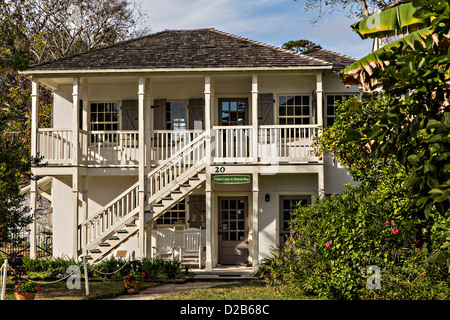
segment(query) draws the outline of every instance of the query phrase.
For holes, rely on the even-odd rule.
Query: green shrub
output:
[[[72,258],[66,257],[37,258],[23,257],[22,262],[23,260],[23,266],[27,273],[33,272],[38,273],[45,273],[49,274],[52,273],[61,274],[65,274],[69,266],[74,265],[79,265],[82,263]]]
[[[167,280],[182,275],[187,272],[187,269],[183,270],[182,269],[181,261],[177,260],[164,260],[158,257],[150,259],[151,258],[144,258],[140,261],[143,269],[145,272],[151,276],[149,277],[163,280]]]
[[[284,247],[276,249],[271,257],[263,261],[259,269],[259,274],[265,274],[269,284],[283,286],[284,290],[301,290],[305,293],[312,293],[330,299],[366,299],[370,298],[397,299],[444,299],[449,297],[448,289],[449,281],[445,267],[426,262],[429,244],[428,235],[423,231],[431,229],[414,214],[414,210],[407,199],[401,197],[401,191],[396,198],[384,190],[371,188],[364,184],[360,186],[346,186],[346,190],[340,195],[317,199],[311,206],[297,208],[291,223],[292,237]],[[371,265],[379,267],[381,276],[380,289],[368,289],[367,285],[374,277],[367,269]]]

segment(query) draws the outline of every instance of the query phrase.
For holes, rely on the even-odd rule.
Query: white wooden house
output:
[[[69,255],[77,258],[88,254],[95,262],[119,250],[135,251],[138,257],[151,256],[157,228],[165,226],[176,227],[177,233],[175,246],[181,245],[182,229],[189,227],[202,227],[203,266],[208,270],[227,264],[255,264],[270,254],[271,248],[283,242],[292,207],[296,202],[309,203],[315,196],[341,192],[342,184],[350,182],[348,174],[327,155],[322,155],[312,148],[312,139],[319,134],[319,126],[331,124],[334,118],[334,101],[350,94],[356,94],[358,88],[345,88],[336,72],[356,60],[349,57],[320,48],[299,54],[212,29],[168,30],[89,52],[34,66],[22,73],[32,79],[32,156],[43,156],[47,166],[33,168],[33,173],[47,178],[30,183],[31,203],[34,208],[38,192],[51,200],[53,211],[53,248],[55,256]],[[50,88],[54,93],[53,123],[51,128],[40,128],[37,119],[39,86]]]

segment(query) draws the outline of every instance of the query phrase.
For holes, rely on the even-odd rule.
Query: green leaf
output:
[[[449,258],[450,260],[450,253],[446,251],[441,251],[433,253],[429,258],[428,256],[427,260],[428,262],[437,263],[446,263]]]
[[[432,195],[443,194],[443,191],[441,189],[437,188],[434,188],[432,189],[428,192]]]
[[[427,129],[435,128],[439,128],[441,127],[441,123],[438,121],[434,119],[430,119],[427,124]]]
[[[411,155],[407,157],[408,161],[408,162],[413,163],[419,163],[420,161],[419,157],[416,155]]]

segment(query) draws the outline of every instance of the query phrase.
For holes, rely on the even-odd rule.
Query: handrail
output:
[[[126,223],[137,213],[139,206],[138,194],[139,190],[139,181],[138,181],[106,205],[99,210],[92,216],[86,219],[81,223],[80,227],[85,229],[86,242],[83,246],[83,251],[88,250],[98,243],[102,239],[118,227]],[[177,152],[169,159],[160,164],[157,168],[149,173],[146,177],[146,181],[150,180],[155,175],[165,170],[165,168],[175,161],[179,161],[178,158],[183,156],[186,151],[190,149],[204,139],[206,132],[203,133],[203,134],[196,138],[183,148]],[[87,232],[89,225],[97,222],[98,221],[100,225],[99,230],[94,230],[93,240],[89,240]],[[166,191],[170,184],[168,182],[164,187],[157,190],[147,198],[146,204],[148,204],[151,197],[154,201],[157,196]],[[179,175],[173,178],[173,181],[181,177],[189,171],[189,170],[183,172],[179,172]],[[204,159],[204,153],[201,158]],[[190,169],[194,167],[193,165]]]

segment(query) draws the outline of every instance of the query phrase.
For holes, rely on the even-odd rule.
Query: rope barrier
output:
[[[129,265],[129,262],[126,263],[121,267],[117,270],[112,272],[102,272],[92,267],[96,264],[89,266],[84,257],[83,259],[83,263],[85,267],[85,278],[87,278],[87,268],[102,275],[111,275],[119,272],[125,267]],[[80,270],[81,266],[80,265],[70,273],[60,279],[53,281],[38,281],[25,277],[21,277],[27,281],[31,281],[38,284],[50,284],[59,282],[67,279]],[[0,279],[2,284],[2,288],[5,285],[7,272],[6,268],[7,264],[7,259],[5,264],[1,266],[2,274],[4,279]],[[86,295],[89,295],[89,290],[88,279],[85,279],[86,283]],[[1,295],[1,300],[4,300],[4,290],[2,290]],[[134,261],[134,251],[131,259]]]
[[[38,281],[24,277],[22,277],[26,280],[31,281],[35,283],[42,284],[50,284],[59,282],[68,278],[72,276],[76,271],[80,269],[81,266],[78,266],[75,270],[71,271],[73,272],[67,275],[67,276],[57,280],[48,282]]]

